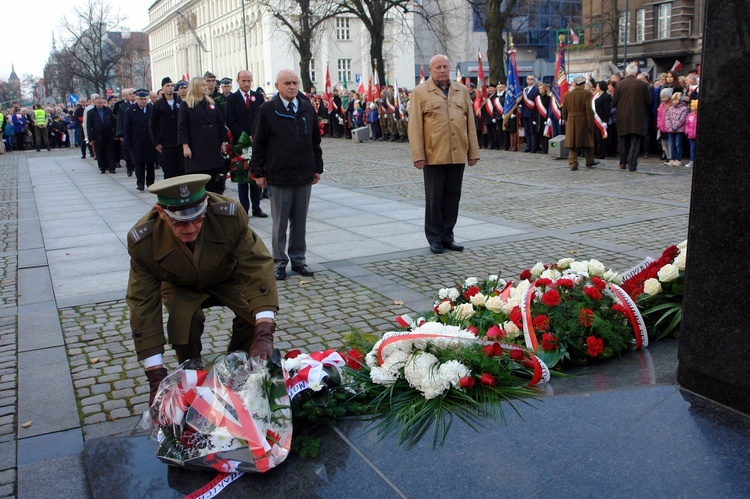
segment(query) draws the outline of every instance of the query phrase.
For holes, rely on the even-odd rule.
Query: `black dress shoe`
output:
[[[137,186],[137,190],[142,191],[144,191],[144,186]]]
[[[109,169],[109,173],[114,174],[116,173],[116,171],[113,167],[112,169]]]
[[[463,251],[464,247],[455,243],[455,242],[451,241],[449,242],[443,242],[442,244],[443,248],[448,250],[455,251]]]
[[[286,272],[285,268],[281,267],[277,267],[276,269],[275,267],[275,279],[278,280],[285,280],[286,278]]]
[[[268,218],[268,215],[260,209],[256,210],[253,210],[252,215],[254,216],[252,217],[264,218]]]
[[[441,254],[444,252],[444,248],[442,243],[438,242],[435,242],[430,244],[430,251],[435,254]]]
[[[600,164],[600,162],[598,161],[594,161],[593,163],[589,164],[586,165],[587,168],[591,168],[595,166]]]
[[[293,265],[292,270],[303,276],[314,276],[314,271],[308,266],[303,264],[303,265],[298,266],[294,266]]]
[[[105,174],[106,172],[106,170],[100,170],[100,174]]]

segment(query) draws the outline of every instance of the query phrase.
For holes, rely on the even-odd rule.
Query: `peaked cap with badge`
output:
[[[206,174],[189,174],[175,177],[156,182],[148,188],[149,192],[157,195],[157,203],[164,208],[166,214],[171,218],[178,221],[190,221],[198,218],[205,212],[208,205],[207,193],[205,186],[212,177]]]

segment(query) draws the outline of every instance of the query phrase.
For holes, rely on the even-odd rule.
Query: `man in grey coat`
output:
[[[652,96],[647,84],[637,78],[638,68],[634,63],[627,66],[625,78],[617,84],[612,101],[612,107],[617,109],[617,129],[620,140],[620,169],[628,168],[631,172],[637,170],[637,161],[644,133],[644,120],[647,112],[649,112]]]

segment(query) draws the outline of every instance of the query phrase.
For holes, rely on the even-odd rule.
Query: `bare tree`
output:
[[[385,64],[383,50],[385,39],[385,28],[391,11],[408,13],[412,0],[334,0],[338,5],[340,13],[354,15],[362,22],[370,37],[370,59],[374,63],[379,82],[385,82]]]
[[[313,85],[310,76],[310,62],[313,57],[313,43],[320,28],[326,21],[338,15],[341,11],[340,5],[333,0],[260,0],[260,4],[268,10],[286,29],[292,44],[301,57],[299,65],[302,89],[308,89]]]
[[[506,29],[514,15],[514,10],[520,0],[467,0],[475,16],[481,19],[487,36],[487,58],[490,66],[489,77],[490,81],[506,83],[505,56],[505,47],[506,43],[504,36]]]
[[[69,52],[72,73],[83,81],[91,84],[93,88],[104,95],[108,82],[113,75],[113,71],[122,57],[122,53],[119,47],[108,38],[108,32],[120,25],[124,18],[104,0],[87,0],[87,4],[73,8],[74,14],[69,18],[65,15],[61,20],[61,25],[67,38],[64,43]]]

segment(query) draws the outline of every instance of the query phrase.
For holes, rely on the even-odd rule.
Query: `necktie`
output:
[[[290,102],[287,107],[288,111],[292,114],[294,115],[295,113],[295,107],[293,102]]]
[[[245,100],[246,106],[249,110],[250,106],[250,99],[249,94],[246,93],[245,96]]]

